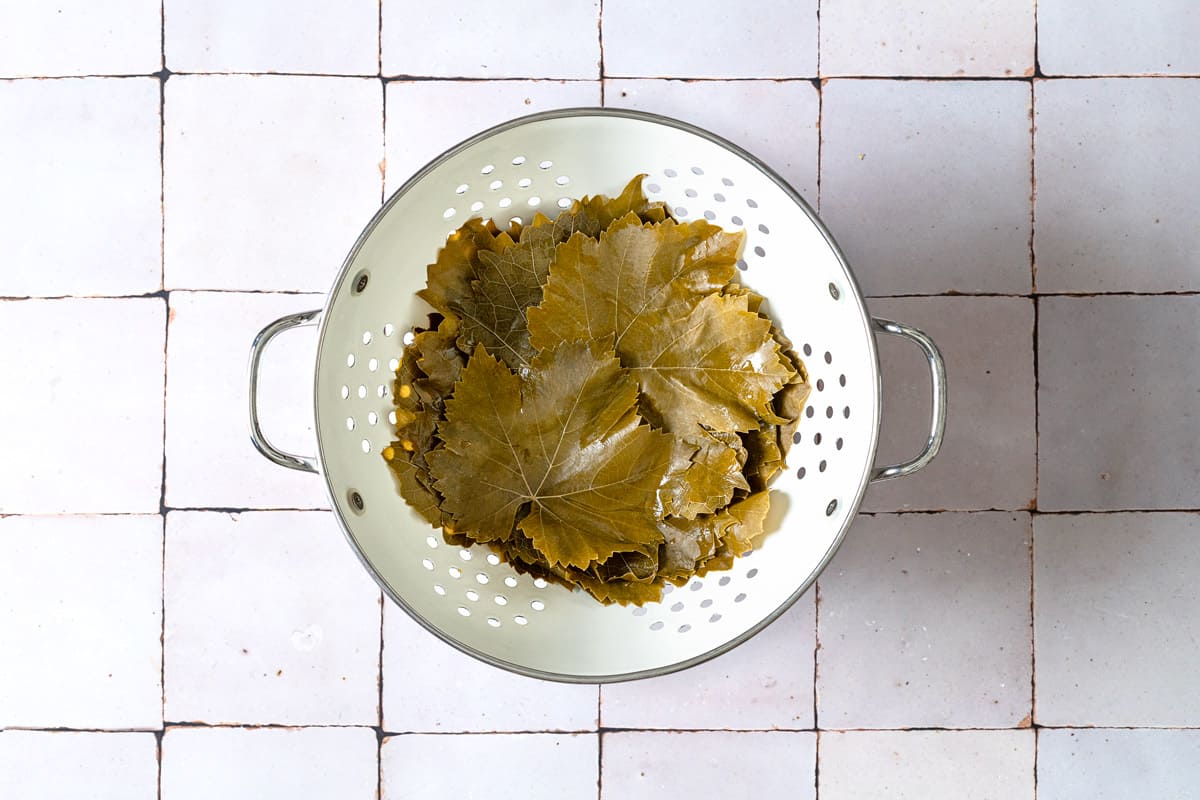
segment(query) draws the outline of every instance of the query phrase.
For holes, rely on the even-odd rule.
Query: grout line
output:
[[[387,85],[380,75],[380,84],[382,95],[382,102],[381,106],[382,114],[382,130],[381,134],[382,150],[380,163],[380,176],[381,182],[380,201],[382,205],[387,199],[387,132],[388,128],[387,123]]]
[[[157,764],[156,777],[156,796],[158,800],[162,800],[163,750],[163,739],[166,731],[154,731],[156,743],[156,760]]]
[[[1121,514],[1200,514],[1200,507],[1080,509],[1050,510],[1025,508],[908,509],[869,511],[859,511],[858,516],[869,517],[954,514],[1009,514],[1028,513],[1034,516],[1101,516]],[[192,512],[233,514],[286,512],[297,513],[328,513],[332,510],[327,507],[245,507],[167,506],[164,512]],[[143,517],[160,515],[159,511],[115,512],[76,511],[72,512],[16,512],[10,513],[0,512],[0,519],[21,518],[122,517],[126,516]]]
[[[596,733],[597,741],[597,800],[603,800],[603,761],[604,735],[603,731],[598,730]]]
[[[813,776],[814,784],[814,800],[819,800],[820,796],[820,749],[822,737],[822,731],[818,729],[815,733],[814,754],[814,772]]]
[[[377,738],[377,784],[375,796],[375,800],[381,800],[382,796],[383,771],[382,766],[382,750],[385,738],[382,726],[378,726],[375,730]]]
[[[166,459],[167,423],[168,360],[171,313],[170,295],[165,289],[166,282],[165,269],[166,222],[165,201],[165,142],[166,138],[165,117],[165,87],[170,75],[167,65],[165,0],[160,0],[160,69],[157,75],[159,92],[160,220],[160,282],[158,296],[162,297],[164,304],[163,379],[162,429],[161,448],[159,513],[161,538],[160,603],[160,723],[166,719],[166,694],[165,651],[166,613],[165,602],[167,558],[166,521],[167,466]],[[156,756],[158,769],[157,796],[161,800],[162,792],[162,738],[165,727],[160,724],[161,730],[156,735]]]
[[[1034,0],[1033,8],[1034,36],[1034,77],[1043,77],[1040,62],[1040,50],[1039,7],[1039,0]]]
[[[1077,291],[1061,291],[1018,293],[986,292],[968,293],[954,290],[934,293],[915,293],[869,294],[863,296],[864,301],[896,299],[948,298],[998,298],[1031,299],[1050,297],[1075,298],[1079,299],[1117,297],[1200,297],[1200,289],[1172,291],[1140,291],[1130,290],[1099,292]],[[239,289],[174,287],[135,294],[45,295],[0,296],[0,302],[12,302],[79,299],[132,299],[164,297],[171,292],[226,294],[282,295],[328,298],[327,290]],[[819,138],[818,157],[820,161],[821,144]],[[820,171],[818,167],[818,189],[820,186]]]
[[[1033,767],[1033,800],[1037,800],[1038,794],[1038,777],[1040,736],[1040,732],[1036,727],[1033,732],[1034,736]]]
[[[166,721],[163,728],[104,728],[59,726],[45,727],[22,725],[0,727],[0,732],[11,731],[46,733],[146,733],[160,736],[172,729],[306,730],[311,729],[362,729],[375,731],[385,738],[410,735],[435,736],[574,735],[628,733],[767,733],[785,735],[813,733],[877,733],[922,732],[965,733],[1035,730],[1066,731],[1092,730],[1107,731],[1200,731],[1200,725],[1142,725],[1038,724],[1027,727],[1010,726],[1006,727],[986,726],[963,727],[925,726],[838,728],[663,728],[641,727],[602,727],[598,729],[528,729],[472,731],[414,730],[387,731],[374,724],[325,723],[309,724],[265,723],[210,723],[194,721]]]
[[[1100,74],[1045,74],[1037,71],[1032,76],[975,75],[971,76],[858,74],[784,75],[769,77],[730,76],[726,77],[695,77],[652,75],[605,75],[610,78],[624,80],[654,80],[696,83],[782,82],[824,80],[847,80],[953,82],[1030,82],[1035,79],[1058,80],[1152,80],[1157,79],[1200,80],[1200,73],[1122,73]],[[386,81],[421,82],[492,82],[503,81],[577,83],[595,82],[595,78],[559,77],[540,75],[523,75],[488,77],[438,75],[316,72],[270,71],[167,71],[171,74],[193,77],[214,76],[235,77],[292,77],[370,79],[380,77]],[[0,76],[0,82],[106,79],[132,79],[158,76],[158,72],[148,73],[100,73],[79,75],[29,76],[14,75]]]
[[[605,106],[606,77],[605,67],[603,24],[604,0],[598,0],[598,16],[597,20],[599,53],[599,76],[600,106]]]
[[[378,0],[377,6],[378,10],[377,25],[377,57],[378,77],[383,78],[383,67],[382,60],[384,16],[383,15],[383,0]]]

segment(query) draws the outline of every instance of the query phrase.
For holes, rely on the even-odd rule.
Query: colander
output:
[[[847,261],[813,211],[783,179],[744,150],[702,129],[662,116],[623,110],[580,108],[535,114],[494,127],[443,153],[400,188],[366,226],[341,268],[323,308],[274,320],[259,333],[251,347],[249,400],[251,440],[276,465],[322,474],[337,519],[358,557],[389,597],[439,638],[487,663],[530,676],[570,682],[607,682],[660,675],[705,661],[744,642],[784,612],[816,578],[843,538],[870,482],[908,475],[926,465],[940,449],[945,419],[944,363],[934,343],[918,329],[870,317]],[[747,236],[740,281],[769,299],[765,309],[802,353],[813,389],[787,461],[788,469],[772,487],[771,511],[761,544],[727,571],[710,573],[679,588],[668,585],[662,601],[639,607],[603,606],[587,595],[517,573],[484,548],[454,548],[405,504],[380,453],[393,439],[391,381],[406,339],[431,310],[414,295],[425,283],[426,268],[449,233],[471,215],[494,219],[502,226],[515,216],[527,220],[538,210],[551,217],[582,194],[614,194],[640,172],[650,199],[665,201],[681,221],[703,217]],[[280,451],[263,436],[256,396],[260,362],[269,341],[289,328],[320,324],[313,388],[318,454],[311,458]],[[903,464],[875,466],[882,389],[875,338],[879,332],[901,336],[922,349],[931,371],[933,403],[929,437],[921,454]]]

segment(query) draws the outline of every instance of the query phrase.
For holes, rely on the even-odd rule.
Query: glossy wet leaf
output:
[[[761,421],[779,421],[771,409],[771,398],[793,374],[770,333],[771,323],[749,310],[747,296],[718,292],[731,279],[742,240],[702,221],[681,225],[669,222],[644,227],[635,215],[627,215],[595,241],[576,235],[559,247],[541,306],[527,311],[532,342],[539,349],[582,339],[611,340],[621,362],[635,374],[644,394],[643,412],[653,424],[685,436],[698,435],[700,424],[719,431],[749,431]]]
[[[746,455],[740,441],[734,436],[734,444],[721,440],[706,432],[690,438],[677,437],[672,452],[672,460],[660,493],[667,515],[691,519],[703,514],[710,513],[729,504],[737,490],[749,491],[750,487],[742,473],[742,469]]]
[[[582,568],[622,550],[654,552],[662,538],[656,524],[662,513],[656,494],[670,456],[671,438],[642,424],[636,411],[637,385],[612,354],[595,344],[569,343],[535,359],[527,377],[521,379],[480,347],[473,353],[446,408],[446,419],[438,428],[445,447],[428,455],[436,488],[445,497],[443,508],[454,517],[457,529],[470,531],[477,541],[504,540],[517,524],[549,562]]]

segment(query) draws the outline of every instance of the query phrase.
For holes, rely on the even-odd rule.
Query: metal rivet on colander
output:
[[[834,300],[838,300],[840,297],[840,292],[838,288],[834,283],[830,282],[828,285],[828,290],[831,296]]]
[[[363,270],[355,277],[353,285],[353,294],[359,294],[363,292],[367,286],[369,281],[369,273],[365,270]]]
[[[355,511],[360,513],[365,509],[365,504],[362,495],[357,491],[351,490],[348,495],[350,504]]]

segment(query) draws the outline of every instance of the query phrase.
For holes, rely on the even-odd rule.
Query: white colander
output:
[[[540,113],[491,128],[444,153],[399,189],[367,225],[338,274],[323,310],[291,315],[266,326],[252,344],[249,399],[252,442],[266,457],[282,466],[323,474],[336,517],[361,561],[391,598],[436,636],[486,662],[527,675],[564,681],[606,682],[664,674],[711,658],[750,638],[787,609],[817,577],[846,533],[869,482],[909,474],[935,457],[944,429],[945,379],[943,362],[934,344],[918,330],[870,317],[843,254],[810,208],[779,176],[740,148],[710,133],[675,120],[637,112],[587,108]],[[426,267],[451,231],[472,215],[495,219],[499,224],[540,211],[552,217],[575,196],[618,193],[632,176],[643,173],[649,198],[665,201],[679,219],[706,218],[725,228],[747,232],[741,281],[769,299],[765,309],[801,352],[814,388],[787,461],[788,469],[773,486],[768,531],[760,546],[725,572],[709,573],[643,607],[602,606],[588,595],[518,574],[485,549],[452,547],[404,502],[380,453],[392,440],[390,384],[408,332],[431,311],[414,293],[425,285]],[[313,392],[319,455],[312,459],[282,452],[263,438],[255,395],[259,364],[268,341],[288,328],[320,324]],[[932,427],[923,453],[905,464],[879,468],[874,465],[880,415],[880,377],[874,336],[881,331],[906,337],[922,348],[932,370]]]

